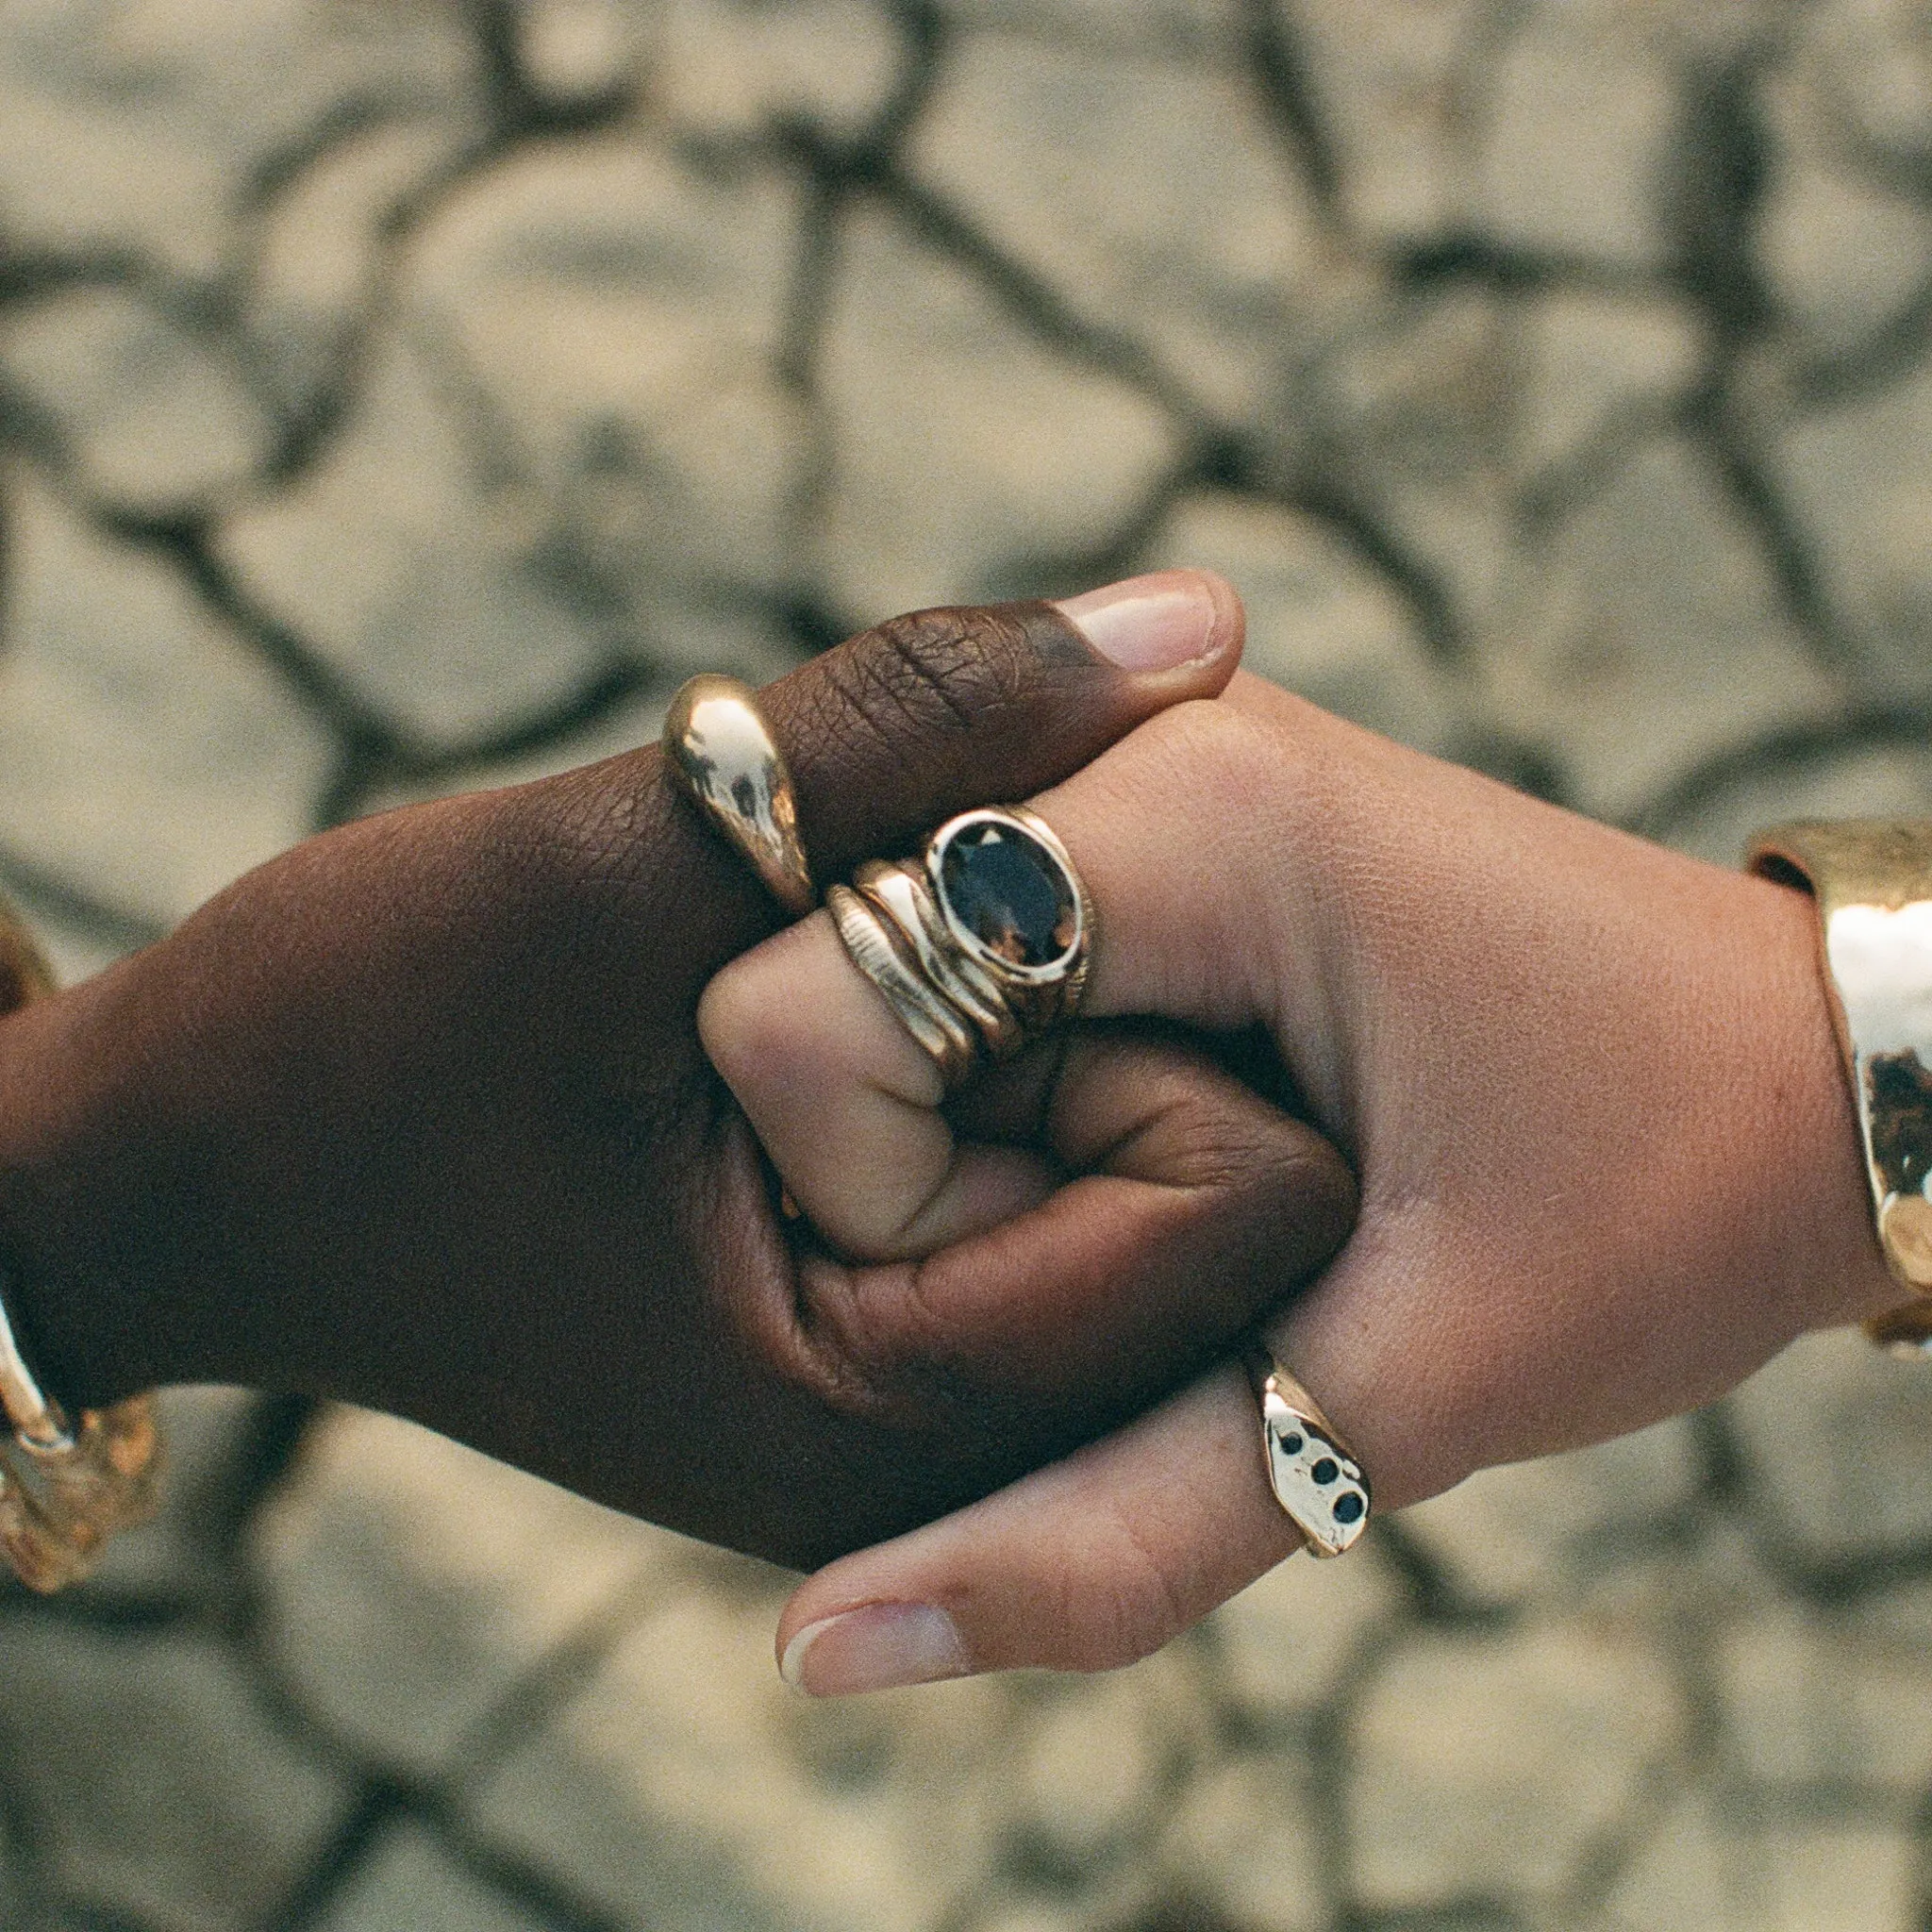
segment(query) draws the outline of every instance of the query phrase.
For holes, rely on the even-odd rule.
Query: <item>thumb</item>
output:
[[[1299,1547],[1302,1540],[1270,1489],[1257,1401],[1241,1370],[1226,1365],[1107,1437],[943,1519],[829,1565],[801,1586],[785,1609],[777,1634],[787,1677],[820,1696],[1011,1667],[1106,1670],[1149,1655]],[[1688,1408],[1733,1385],[1791,1338],[1774,1307],[1749,1322],[1726,1322],[1684,1297],[1672,1278],[1636,1274],[1614,1294],[1577,1298],[1512,1267],[1507,1241],[1413,1205],[1365,1222],[1319,1286],[1267,1330],[1276,1356],[1314,1395],[1370,1475],[1377,1516],[1441,1492],[1477,1469],[1607,1439]]]
[[[930,609],[887,620],[761,690],[758,708],[791,774],[804,849],[820,887],[847,875],[860,861],[912,851],[939,823],[965,808],[1014,802],[1067,778],[1163,709],[1221,693],[1238,668],[1245,624],[1239,597],[1224,580],[1206,572],[1172,571],[1130,579],[1068,600]],[[640,1028],[659,1025],[658,1051],[679,1053],[706,982],[725,963],[777,930],[787,918],[746,865],[675,786],[655,745],[499,795],[489,823],[492,852],[535,854],[534,877],[559,885],[571,942],[591,982],[638,981],[640,917],[648,939],[649,1010],[623,1016],[634,1051],[649,1045]]]
[[[829,1564],[801,1586],[784,1609],[776,1638],[787,1680],[812,1695],[836,1695],[1010,1668],[1103,1671],[1149,1655],[1300,1547],[1301,1537],[1270,1489],[1257,1403],[1241,1368],[1225,1363],[1120,1429],[941,1520]],[[1278,1354],[1315,1394],[1371,1474],[1376,1513],[1432,1494],[1465,1473],[1456,1444],[1445,1450],[1425,1364],[1409,1364],[1411,1377],[1363,1375],[1355,1328],[1387,1278],[1407,1274],[1416,1257],[1357,1237],[1317,1291],[1271,1330]]]
[[[1226,581],[1203,571],[1171,571],[1128,580],[1062,602],[931,610],[898,618],[869,630],[767,689],[761,703],[799,790],[801,831],[821,880],[841,874],[867,858],[908,847],[953,812],[982,804],[1015,801],[1072,774],[1155,713],[1185,700],[1217,695],[1235,674],[1245,627],[1240,599]]]
[[[1204,572],[1172,571],[1127,580],[1058,604],[1038,602],[926,610],[889,620],[826,653],[759,692],[760,710],[791,772],[804,846],[820,886],[847,874],[859,861],[912,849],[938,823],[963,808],[1019,800],[1074,773],[1163,708],[1222,691],[1239,663],[1245,623],[1238,595],[1223,579]],[[631,801],[641,797],[639,758],[648,761],[641,808],[660,818],[654,862],[683,874],[678,900],[691,911],[681,965],[702,979],[778,924],[782,916],[749,872],[672,791],[654,748],[578,774],[587,794],[574,804],[587,824],[610,826],[613,870],[640,846]],[[575,808],[553,796],[549,810]]]

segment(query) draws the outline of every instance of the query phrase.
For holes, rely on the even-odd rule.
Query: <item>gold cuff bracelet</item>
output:
[[[1807,887],[1817,903],[1824,977],[1833,1019],[1851,1081],[1881,1250],[1891,1274],[1916,1299],[1864,1324],[1873,1341],[1903,1352],[1932,1352],[1932,820],[1782,824],[1755,835],[1746,864],[1759,875]]]

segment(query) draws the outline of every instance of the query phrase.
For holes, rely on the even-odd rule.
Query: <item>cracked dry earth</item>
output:
[[[1879,0],[0,0],[0,874],[77,974],[150,938],[242,869],[317,826],[395,801],[553,770],[650,737],[667,691],[699,666],[761,678],[889,609],[1087,583],[1168,560],[1220,567],[1249,599],[1252,664],[1377,728],[1722,860],[1772,813],[1932,808],[1932,8]],[[1589,1454],[1489,1474],[1395,1521],[1343,1565],[1290,1564],[1148,1664],[1091,1682],[1019,1677],[811,1709],[781,1690],[767,1648],[782,1578],[613,1517],[398,1424],[214,1392],[177,1392],[172,1513],[66,1600],[0,1591],[0,1924],[35,1932],[1905,1932],[1932,1919],[1932,1374],[1820,1338],[1711,1410]]]

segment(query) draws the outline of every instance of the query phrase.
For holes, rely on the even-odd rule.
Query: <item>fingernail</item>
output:
[[[1057,603],[1056,608],[1078,628],[1096,651],[1124,669],[1138,672],[1169,670],[1216,656],[1229,642],[1239,604],[1232,588],[1206,572],[1176,570],[1138,576]]]
[[[971,1667],[957,1626],[945,1612],[927,1604],[872,1604],[812,1623],[797,1632],[784,1648],[780,1674],[792,1689],[811,1697],[840,1696],[938,1681],[969,1674]]]

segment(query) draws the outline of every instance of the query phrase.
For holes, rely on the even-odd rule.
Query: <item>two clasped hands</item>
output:
[[[1024,1665],[1104,1668],[1154,1649],[1296,1547],[1264,1472],[1255,1396],[1234,1356],[1257,1326],[1359,1451],[1382,1511],[1436,1493],[1480,1467],[1603,1439],[1717,1395],[1802,1332],[1890,1306],[1804,897],[1674,855],[1363,733],[1238,670],[1243,618],[1219,579],[1177,571],[1053,604],[920,613],[863,634],[762,693],[820,878],[916,851],[935,824],[968,807],[1029,802],[1077,860],[1099,918],[1082,1018],[951,1095],[819,912],[793,924],[669,781],[655,747],[530,786],[450,799],[343,826],[246,876],[159,944],[0,1026],[0,1232],[48,1379],[92,1405],[155,1382],[223,1379],[390,1408],[660,1524],[809,1569],[777,1632],[788,1677],[819,1695]]]

